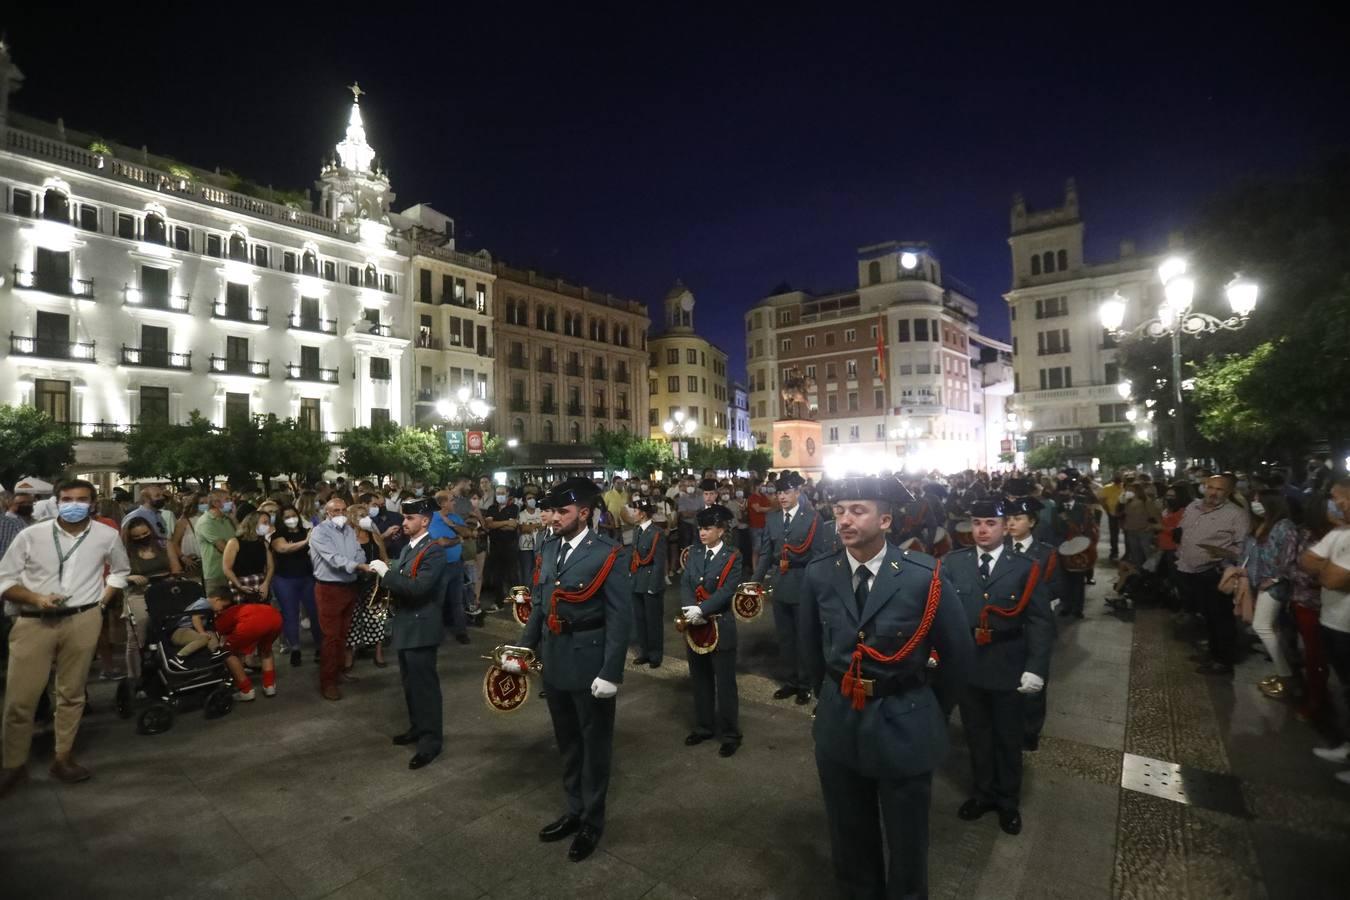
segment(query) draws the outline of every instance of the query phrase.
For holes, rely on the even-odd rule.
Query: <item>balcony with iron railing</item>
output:
[[[591,412],[592,418],[603,419],[608,418],[609,412],[608,407],[604,406],[593,406]]]
[[[318,316],[312,316],[297,314],[292,314],[288,320],[288,329],[293,330],[333,335],[337,333],[337,321],[332,319],[324,319]]]
[[[567,363],[564,367],[564,372],[566,376],[579,378],[583,376],[584,370],[582,366],[578,363]]]
[[[334,384],[338,383],[338,368],[325,368],[294,363],[287,363],[287,380],[316,382]]]
[[[112,441],[121,441],[138,426],[126,425],[101,421],[96,423],[70,422],[54,423],[66,430],[69,435],[77,440]]]
[[[46,273],[20,270],[16,265],[13,269],[13,283],[16,288],[30,290],[88,300],[94,300],[94,279],[83,279],[65,278]]]
[[[435,394],[434,389],[428,388],[419,388],[416,392],[416,402],[423,403],[432,403],[435,399]]]
[[[415,349],[441,350],[443,347],[441,339],[424,332],[419,332],[415,342]]]
[[[593,366],[591,369],[591,378],[594,380],[598,380],[602,381],[607,379],[607,369],[603,366]]]
[[[211,374],[232,375],[265,379],[270,377],[270,361],[258,361],[238,358],[220,357],[212,355],[209,360],[209,370]]]
[[[529,411],[529,403],[523,398],[511,397],[508,404],[509,411],[522,413]]]
[[[583,415],[583,406],[579,403],[568,403],[566,411],[567,415],[574,416],[579,416]]]
[[[152,291],[147,291],[131,285],[125,285],[124,290],[124,306],[133,309],[145,309],[186,314],[190,314],[190,295],[184,294],[162,294]]]
[[[242,307],[223,301],[215,301],[212,308],[212,318],[221,320],[263,325],[267,325],[268,317],[266,308]]]
[[[353,325],[351,333],[381,337],[393,337],[393,332],[392,326],[384,323],[365,321],[359,321]]]
[[[549,400],[540,401],[539,408],[539,412],[542,414],[556,414],[558,410],[556,402]]]
[[[557,360],[547,357],[540,360],[537,365],[537,371],[549,374],[556,374],[558,370]]]
[[[67,360],[77,362],[96,362],[95,353],[95,342],[77,342],[57,339],[21,336],[11,333],[9,345],[11,355]]]
[[[121,351],[121,364],[126,366],[191,371],[191,352],[171,352],[166,349],[130,347],[122,344]]]
[[[527,370],[529,367],[528,361],[523,355],[515,354],[508,355],[508,367],[515,369]]]
[[[618,408],[615,413],[616,418],[623,421],[631,420],[631,409],[627,408]]]

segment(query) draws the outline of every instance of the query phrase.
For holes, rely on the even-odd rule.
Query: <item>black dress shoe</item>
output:
[[[632,661],[633,665],[638,666],[648,664],[651,662],[647,656],[637,656]]]
[[[563,816],[554,822],[544,827],[539,833],[539,839],[543,842],[556,842],[576,832],[580,826],[580,821],[578,817],[569,814]]]
[[[573,862],[579,862],[590,856],[598,844],[600,836],[596,830],[587,826],[581,828],[574,838],[568,853],[568,859]]]
[[[454,637],[457,642],[462,645],[468,645],[470,642],[469,634],[465,633],[457,633]]]
[[[695,746],[707,740],[711,739],[712,735],[707,735],[696,733],[691,733],[686,737],[684,742],[686,746]]]
[[[1019,810],[1013,810],[999,810],[998,815],[1000,828],[1006,833],[1010,835],[1018,835],[1022,829],[1022,822]]]
[[[410,731],[393,736],[391,741],[395,745],[402,746],[414,743],[417,739],[417,734],[410,730]]]
[[[1234,668],[1230,665],[1212,661],[1204,663],[1197,667],[1196,672],[1200,674],[1218,676],[1231,675]]]
[[[971,798],[964,802],[958,810],[958,817],[967,821],[973,821],[978,819],[984,814],[996,808],[994,804],[982,802],[974,798]]]
[[[803,706],[810,702],[811,694],[810,690],[799,690],[796,694],[795,701],[795,705]]]
[[[653,660],[648,662],[649,668],[655,669],[660,668],[662,664],[662,660]]]
[[[776,690],[772,695],[774,700],[781,700],[793,697],[798,693],[797,688],[790,686],[784,686]]]
[[[1023,743],[1023,748],[1025,751],[1034,752],[1038,750],[1039,744],[1039,736],[1025,736]]]
[[[409,760],[408,767],[411,770],[416,770],[425,766],[431,762],[436,758],[437,754],[420,753],[420,751]]]
[[[302,663],[302,654],[300,650],[296,649],[291,652],[290,657],[290,665],[293,667],[299,667]]]
[[[721,745],[718,752],[718,755],[723,758],[727,758],[733,756],[737,751],[739,747],[739,742],[726,742]]]

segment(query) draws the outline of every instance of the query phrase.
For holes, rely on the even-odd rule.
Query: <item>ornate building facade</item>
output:
[[[652,438],[665,438],[664,423],[680,411],[696,426],[687,439],[726,445],[730,436],[731,397],[727,366],[727,354],[713,343],[696,333],[694,325],[695,296],[678,280],[664,298],[663,331],[650,339],[650,374],[648,378],[649,410],[646,429]]]

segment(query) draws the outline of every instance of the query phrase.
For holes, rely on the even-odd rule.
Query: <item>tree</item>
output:
[[[327,468],[331,450],[330,445],[322,433],[303,427],[294,419],[278,420],[270,414],[262,426],[263,448],[267,454],[262,459],[271,459],[271,466],[277,474],[286,475],[293,489],[309,483]]]
[[[444,433],[436,430],[407,427],[396,431],[391,447],[397,470],[412,479],[432,483],[445,483],[452,465],[452,457],[445,442]]]
[[[1026,462],[1028,469],[1034,470],[1057,469],[1064,465],[1066,457],[1064,449],[1057,445],[1046,445],[1036,448],[1027,453]]]
[[[29,406],[0,406],[0,483],[12,488],[14,482],[25,476],[57,477],[74,462],[74,438],[67,425],[53,421],[45,412]]]
[[[657,439],[640,439],[632,442],[627,449],[624,459],[624,467],[633,475],[640,477],[649,477],[655,470],[672,471],[675,465],[675,458],[668,441]]]
[[[382,482],[400,469],[400,462],[394,444],[400,429],[395,424],[387,424],[349,429],[346,433],[342,451],[337,462],[337,468],[353,477],[373,476]]]
[[[610,431],[601,425],[592,436],[592,444],[604,460],[607,473],[619,469],[627,468],[627,457],[630,449],[637,440],[633,435],[625,431]]]
[[[1158,455],[1158,450],[1152,442],[1139,439],[1129,432],[1122,430],[1113,430],[1104,434],[1092,450],[1093,455],[1098,457],[1103,471],[1112,472],[1117,469],[1134,468],[1150,465],[1155,461]]]
[[[1011,451],[1003,451],[1005,452],[1000,452],[998,458],[1000,463],[1007,464],[1013,464],[1015,461],[1015,454]]]
[[[508,464],[510,451],[501,436],[486,436],[482,454],[446,454],[446,470],[442,481],[448,481],[452,474],[463,474],[473,479],[486,475],[490,475]]]
[[[120,473],[129,478],[165,478],[181,490],[192,480],[202,487],[211,487],[218,475],[231,471],[235,450],[224,431],[218,429],[197,410],[192,410],[187,423],[179,425],[162,424],[134,430],[126,440],[127,459],[120,468]]]
[[[746,468],[759,473],[762,475],[770,470],[773,464],[771,451],[766,447],[758,447],[754,450],[748,456]]]

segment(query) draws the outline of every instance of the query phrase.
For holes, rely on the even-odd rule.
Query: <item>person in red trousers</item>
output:
[[[214,612],[214,630],[220,637],[224,648],[231,652],[226,664],[234,677],[237,690],[236,699],[250,702],[256,698],[255,688],[242,663],[242,659],[256,650],[261,661],[263,694],[272,698],[276,693],[275,682],[276,678],[273,645],[280,636],[283,626],[281,614],[270,605],[257,603],[237,604],[230,595],[210,596],[209,602]]]

